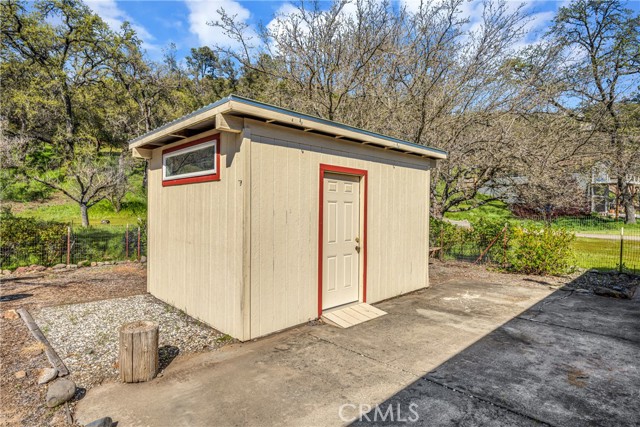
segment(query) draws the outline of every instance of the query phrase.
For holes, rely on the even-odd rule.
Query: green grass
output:
[[[640,224],[625,224],[624,221],[618,220],[618,221],[608,218],[604,218],[593,214],[592,216],[583,218],[558,218],[552,222],[552,226],[566,229],[571,231],[588,233],[593,234],[610,234],[619,235],[622,227],[626,230],[633,232],[640,231]]]
[[[640,231],[640,222],[636,224],[625,224],[623,220],[616,220],[599,216],[594,214],[594,215],[582,218],[568,217],[561,217],[552,221],[552,226],[566,229],[575,232],[580,232],[594,234],[620,234],[620,228],[624,227],[625,231],[636,233]],[[503,220],[508,221],[513,224],[522,224],[533,223],[537,225],[544,225],[544,221],[530,220],[515,218],[509,209],[508,205],[500,201],[493,201],[472,210],[461,212],[448,212],[444,217],[454,220],[467,220],[472,223],[476,222],[481,218],[495,220]],[[479,195],[479,200],[486,200],[486,196]],[[470,205],[468,204],[461,204],[461,209]]]
[[[138,223],[138,218],[146,218],[147,210],[146,201],[144,197],[129,192],[125,197],[122,209],[117,214],[111,205],[108,201],[103,200],[89,209],[89,218],[91,226],[100,226],[102,220],[106,220],[110,221],[110,225],[119,226],[129,224],[133,226]],[[72,201],[67,202],[69,203],[50,205],[45,204],[42,206],[20,212],[17,216],[30,217],[46,221],[55,221],[65,223],[70,223],[75,227],[81,225],[80,209],[78,204]]]
[[[467,220],[473,223],[475,221],[481,218],[492,219],[501,219],[508,220],[513,218],[512,212],[508,209],[508,205],[500,201],[491,201],[486,204],[472,210],[460,212],[449,212],[445,214],[446,218],[454,220]],[[468,206],[468,204],[464,204],[459,208],[464,208]]]
[[[613,270],[618,269],[620,249],[620,240],[614,240],[587,238],[578,237],[572,244],[576,258],[576,265],[581,268],[604,270]],[[624,241],[623,263],[626,268],[640,274],[640,241]]]

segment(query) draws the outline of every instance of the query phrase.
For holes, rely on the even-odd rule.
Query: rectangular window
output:
[[[201,139],[177,146],[163,151],[163,186],[167,186],[219,180],[219,134],[214,136]]]

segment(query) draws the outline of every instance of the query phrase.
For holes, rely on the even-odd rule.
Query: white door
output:
[[[323,277],[322,308],[327,309],[359,300],[359,257],[361,240],[359,235],[360,231],[360,182],[359,177],[329,173],[324,174],[323,197]]]

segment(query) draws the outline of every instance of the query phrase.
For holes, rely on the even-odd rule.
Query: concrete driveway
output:
[[[78,404],[75,412],[81,424],[109,415],[120,427],[137,426],[291,425],[295,426],[361,424],[457,425],[528,426],[636,425],[640,417],[640,301],[611,299],[535,285],[525,286],[455,280],[377,305],[390,314],[346,330],[325,325],[300,327],[254,342],[228,346],[219,351],[176,359],[159,379],[143,384],[106,384],[91,390]]]

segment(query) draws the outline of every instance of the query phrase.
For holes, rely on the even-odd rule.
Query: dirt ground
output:
[[[0,414],[0,425],[21,425],[25,426],[66,425],[65,407],[50,409],[44,405],[46,386],[37,385],[36,376],[37,369],[50,366],[41,347],[31,335],[20,318],[5,318],[9,310],[24,307],[34,314],[44,307],[109,299],[146,293],[146,270],[144,265],[131,263],[109,266],[64,270],[60,272],[48,271],[20,276],[3,276],[0,288],[0,307],[2,314],[0,321],[0,403],[2,410]],[[434,261],[430,267],[431,284],[436,285],[455,279],[479,279],[524,286],[543,285],[556,289],[571,283],[572,287],[584,289],[589,292],[594,284],[612,287],[621,286],[627,289],[635,289],[640,279],[626,276],[622,277],[597,273],[579,274],[563,277],[545,277],[505,274],[472,264]],[[26,377],[19,379],[15,374],[21,371],[26,372]]]
[[[42,426],[47,425],[66,425],[66,416],[63,408],[50,409],[44,405],[46,386],[38,385],[36,379],[38,369],[50,366],[43,352],[42,346],[34,339],[20,318],[6,318],[9,310],[23,307],[33,313],[43,307],[108,299],[146,293],[146,270],[144,265],[131,263],[111,266],[97,267],[57,272],[47,271],[19,276],[3,276],[0,288],[0,307],[3,313],[0,321],[0,405],[2,409],[0,416],[0,425]],[[21,379],[16,377],[16,372],[24,371],[27,376]]]

